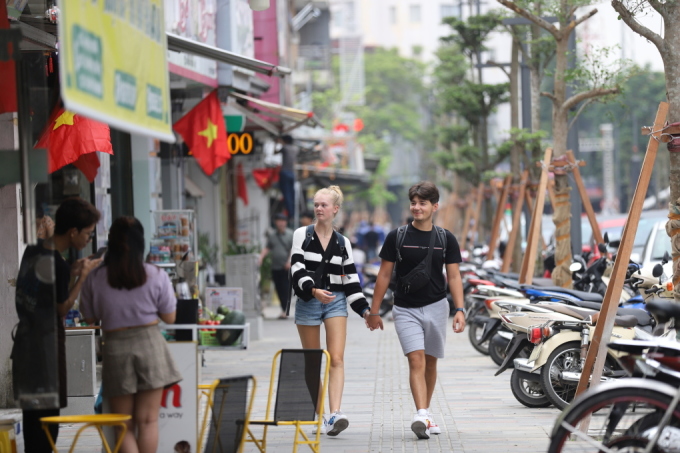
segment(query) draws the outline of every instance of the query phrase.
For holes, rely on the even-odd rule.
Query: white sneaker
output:
[[[326,434],[329,436],[336,436],[348,427],[349,423],[347,416],[340,412],[341,411],[337,411],[331,415],[328,424],[329,429]]]
[[[433,415],[429,412],[428,411],[429,428],[430,434],[432,434],[436,435],[441,434],[441,430],[434,420]]]
[[[325,435],[327,432],[327,425],[328,423],[325,417],[325,416],[322,417],[323,421],[320,430],[320,434]],[[313,433],[315,436],[317,433],[317,429],[319,428],[314,428]]]
[[[416,413],[413,419],[411,426],[412,431],[414,432],[419,439],[430,439],[430,431],[429,427],[430,423],[427,416],[423,416]]]

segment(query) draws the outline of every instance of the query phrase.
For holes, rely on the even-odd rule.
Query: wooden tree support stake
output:
[[[598,322],[590,343],[586,359],[576,393],[576,397],[586,390],[590,381],[592,386],[599,384],[607,355],[607,344],[610,340],[616,314],[634,241],[644,202],[652,173],[659,144],[660,132],[656,132],[649,140],[641,171],[622,236],[611,277],[604,297]],[[658,109],[654,123],[654,131],[660,131],[666,120],[668,109],[668,103],[661,102]],[[590,420],[588,419],[582,422],[579,428],[582,431],[587,432]]]
[[[473,210],[472,205],[472,198],[470,194],[466,198],[467,202],[467,206],[465,212],[463,224],[463,228],[461,236],[459,237],[460,241],[460,251],[465,250],[467,240],[467,236],[470,228],[470,218],[471,220]]]
[[[503,184],[502,189],[497,202],[496,212],[495,213],[489,247],[486,258],[488,260],[492,260],[493,258],[500,233],[500,229],[501,223],[504,219],[504,215],[505,205],[510,187],[512,182],[512,175],[508,174],[505,178]]]
[[[597,222],[593,208],[589,198],[587,194],[585,186],[581,177],[579,168],[576,165],[573,169],[574,180],[578,189],[581,199],[584,208],[592,229],[593,237],[598,245],[604,242],[600,229]],[[568,150],[566,154],[569,162],[574,164],[575,160],[572,150]]]
[[[541,222],[544,209],[545,195],[548,179],[548,174],[547,170],[551,161],[552,153],[552,148],[547,148],[544,155],[543,168],[541,174],[537,191],[536,201],[533,209],[528,238],[519,278],[519,283],[524,284],[531,284],[533,280],[533,276],[538,248],[539,237],[541,236]]]
[[[513,252],[515,244],[521,228],[521,215],[525,196],[526,186],[528,179],[528,170],[524,170],[521,177],[517,199],[513,208],[512,229],[509,235],[508,241],[502,261],[501,272],[508,272],[512,261]]]
[[[485,187],[483,182],[480,182],[477,191],[476,204],[474,213],[472,229],[471,230],[470,235],[473,240],[478,229],[480,215],[481,213],[481,209],[484,197],[484,191]],[[474,248],[474,243],[472,245]]]

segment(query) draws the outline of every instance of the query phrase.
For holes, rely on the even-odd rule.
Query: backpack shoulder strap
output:
[[[446,263],[445,259],[447,246],[447,238],[446,231],[443,227],[435,226],[438,236],[439,234],[440,241],[442,245],[443,251],[442,257],[444,265]]]
[[[402,260],[400,250],[403,244],[405,238],[406,232],[408,225],[402,225],[397,229],[396,238],[396,246],[397,262],[401,262]]]
[[[312,224],[313,225],[308,225],[306,228],[306,236],[302,246],[304,252],[313,238],[314,230],[314,225]]]

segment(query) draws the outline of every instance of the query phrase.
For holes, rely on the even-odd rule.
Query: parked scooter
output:
[[[378,274],[380,268],[379,264],[371,263],[365,263],[363,269],[365,282],[363,288],[363,293],[366,298],[369,305],[372,303],[375,285]],[[394,303],[394,295],[393,288],[391,286],[387,289],[380,306],[379,311],[380,316],[384,316],[392,310]]]

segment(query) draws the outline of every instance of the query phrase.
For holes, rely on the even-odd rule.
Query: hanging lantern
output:
[[[249,4],[251,9],[255,11],[262,11],[268,9],[270,6],[270,0],[249,0]]]

